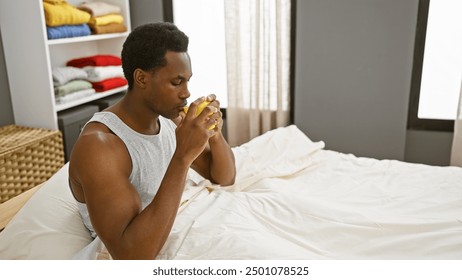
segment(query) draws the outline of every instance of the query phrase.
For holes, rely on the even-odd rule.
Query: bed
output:
[[[179,211],[169,237],[157,259],[337,259],[447,259],[462,259],[462,168],[433,166],[361,157],[325,149],[324,142],[313,142],[295,125],[270,131],[234,149],[237,169],[236,184],[228,187],[213,185],[193,171],[189,174]],[[0,259],[72,259],[76,258],[97,259],[110,258],[99,239],[92,240],[82,223],[67,183],[67,164],[40,187],[21,208],[12,218],[0,234]],[[2,211],[0,215],[11,217]]]

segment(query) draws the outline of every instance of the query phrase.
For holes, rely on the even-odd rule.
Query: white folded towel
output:
[[[95,2],[84,3],[77,7],[80,9],[90,13],[93,17],[103,16],[109,14],[117,14],[122,12],[121,7],[104,2],[100,1],[93,1]]]
[[[85,80],[89,77],[88,76],[87,72],[80,68],[73,67],[69,66],[65,66],[67,67],[55,67],[52,69],[52,73],[53,83],[55,87],[63,85],[69,82],[70,81],[80,79]]]
[[[124,76],[123,70],[121,66],[87,66],[83,68],[82,69],[87,72],[88,77],[88,81],[93,82],[100,82],[104,80],[112,78],[121,77],[123,78]]]

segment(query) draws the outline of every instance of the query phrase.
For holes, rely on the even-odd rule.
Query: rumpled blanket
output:
[[[103,15],[112,14],[119,14],[121,13],[121,9],[119,6],[100,1],[96,1],[94,2],[84,3],[78,6],[78,8],[89,13],[94,17],[103,16]]]
[[[44,1],[43,4],[45,16],[46,25],[51,27],[55,26],[66,25],[77,25],[81,24],[88,23],[91,17],[89,13],[78,9],[65,1],[53,0],[55,1]]]
[[[108,91],[108,90],[124,86],[128,84],[127,80],[124,78],[112,78],[110,79],[104,80],[100,82],[96,82],[92,83],[93,88],[97,91],[95,92],[101,92]]]
[[[111,55],[107,55],[99,54],[101,55],[97,55],[79,58],[73,59],[67,62],[66,66],[71,66],[75,67],[82,68],[86,66],[115,66],[122,65],[121,58],[117,56]]]
[[[121,66],[87,66],[83,68],[82,68],[87,74],[88,78],[87,79],[92,82],[100,82],[107,79],[119,77],[124,79],[124,75],[123,70]]]
[[[52,73],[53,83],[55,87],[63,85],[73,80],[84,80],[88,79],[88,75],[86,71],[80,68],[74,67],[68,66],[70,67],[55,67],[52,69]]]

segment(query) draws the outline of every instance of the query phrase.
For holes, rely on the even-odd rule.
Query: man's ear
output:
[[[144,71],[138,68],[134,71],[133,76],[134,74],[134,83],[139,87],[144,89],[145,88],[146,88],[147,77],[147,73]]]

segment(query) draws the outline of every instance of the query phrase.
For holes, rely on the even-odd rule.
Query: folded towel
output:
[[[62,97],[75,92],[87,89],[91,89],[92,88],[92,84],[88,81],[84,80],[74,80],[62,85],[54,88],[56,98],[57,97]]]
[[[90,28],[92,32],[92,34],[98,34],[117,33],[122,33],[127,31],[127,27],[123,24],[117,23],[109,23],[111,24],[103,25],[90,26]]]
[[[124,86],[128,84],[127,80],[123,78],[112,78],[100,82],[96,82],[92,83],[93,88],[97,91],[95,92],[103,92],[112,89]]]
[[[91,17],[88,23],[90,26],[94,26],[105,25],[112,23],[118,23],[122,24],[124,21],[124,19],[122,15],[120,14],[109,14],[107,15],[95,17]]]
[[[50,4],[59,4],[66,3],[66,1],[64,0],[43,0],[43,2],[46,2]]]
[[[54,86],[60,86],[65,84],[73,80],[84,80],[88,79],[88,75],[86,71],[80,68],[72,67],[54,67],[52,70],[52,74],[53,82]]]
[[[123,70],[121,66],[87,66],[83,68],[82,69],[86,72],[88,77],[87,79],[91,82],[99,82],[112,78],[121,77],[119,78],[124,78],[124,74]]]
[[[87,12],[80,10],[64,1],[56,1],[56,4],[51,4],[48,2],[43,2],[43,6],[44,8],[46,25],[51,27],[55,26],[66,25],[77,25],[81,24],[88,23],[91,17],[91,15]]]
[[[95,89],[91,88],[89,89],[87,89],[71,93],[61,97],[57,97],[55,100],[55,103],[58,104],[62,104],[77,100],[91,95],[94,94],[95,94]]]
[[[78,8],[89,13],[94,17],[103,16],[103,15],[112,14],[116,14],[121,13],[121,8],[118,6],[114,5],[104,2],[99,1],[95,1],[93,2],[85,3],[81,4]]]
[[[115,66],[122,65],[121,60],[121,58],[113,55],[93,55],[95,56],[91,56],[73,59],[67,62],[67,66],[79,67],[80,68],[87,66]]]
[[[52,27],[47,27],[47,35],[48,39],[55,39],[66,38],[75,37],[86,36],[91,35],[92,32],[87,24],[82,24],[80,25],[64,25]]]

